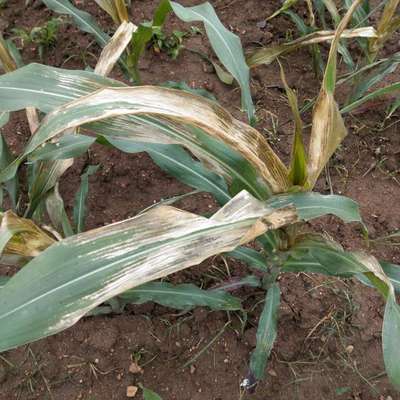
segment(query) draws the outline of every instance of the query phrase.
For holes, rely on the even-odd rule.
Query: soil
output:
[[[85,318],[72,328],[57,335],[3,354],[0,358],[0,400],[22,399],[101,400],[126,399],[128,386],[142,386],[153,389],[165,400],[240,400],[240,382],[247,376],[249,355],[255,345],[256,328],[262,305],[263,292],[252,289],[241,289],[234,294],[241,297],[249,316],[245,323],[237,313],[214,312],[201,308],[184,313],[149,303],[141,306],[130,306],[124,314]],[[277,341],[267,368],[267,378],[257,386],[254,393],[247,393],[242,399],[355,400],[400,399],[385,375],[381,349],[381,333],[383,302],[377,293],[353,280],[341,280],[310,274],[290,274],[281,277],[282,300]],[[386,103],[381,101],[369,104],[345,119],[351,132],[329,165],[330,184],[325,174],[318,182],[317,190],[326,194],[331,190],[359,201],[362,215],[373,240],[400,228],[400,142],[398,114],[384,123]],[[132,216],[163,198],[185,193],[191,190],[160,170],[146,154],[129,155],[95,146],[68,171],[62,180],[60,189],[70,213],[80,176],[86,164],[100,164],[101,168],[90,180],[88,229]],[[187,82],[191,87],[209,89],[237,118],[245,120],[239,109],[241,95],[236,87],[224,85],[193,50],[201,51],[213,57],[205,36],[195,35],[184,40],[185,47],[176,60],[148,49],[140,64],[143,83],[156,84],[171,80]],[[234,0],[211,1],[223,23],[239,35],[245,48],[284,40],[296,31],[287,19],[278,17],[261,29],[256,24],[280,6],[280,1]],[[293,127],[290,111],[284,98],[277,64],[252,71],[252,89],[259,116],[258,129],[265,134],[282,157],[288,159]],[[43,63],[65,68],[94,67],[99,51],[91,37],[78,31],[72,24],[64,23],[61,28],[56,46],[45,53]],[[171,282],[192,282],[209,288],[226,277],[226,267],[233,277],[246,275],[247,267],[237,261],[219,256],[171,277]],[[8,37],[14,28],[31,28],[44,23],[53,15],[38,1],[32,1],[26,8],[24,0],[9,0],[1,10],[0,27]],[[283,59],[289,84],[298,91],[301,102],[318,94],[319,83],[313,74],[309,52],[301,50]],[[315,230],[328,232],[347,248],[366,248],[360,228],[357,224],[345,225],[332,216],[312,222]],[[19,151],[30,134],[23,114],[17,112],[2,131],[15,152]],[[198,214],[214,210],[216,206],[211,196],[200,194],[181,201],[178,206]],[[134,22],[150,19],[157,2],[152,0],[132,1],[131,15]],[[378,257],[400,264],[400,249],[377,243],[368,250]],[[112,21],[93,2],[81,0],[76,5],[92,13],[105,29],[111,29]],[[24,46],[23,57],[25,62],[40,62],[35,45]],[[387,44],[385,51],[390,54],[400,50],[397,33]],[[166,30],[189,28],[171,16]],[[128,369],[135,361],[143,370],[133,375]],[[180,1],[187,6],[200,1]],[[306,15],[306,9],[301,4],[298,9]],[[135,397],[141,399],[143,393],[139,390]],[[112,76],[122,78],[117,70]],[[399,73],[390,78],[399,80]]]

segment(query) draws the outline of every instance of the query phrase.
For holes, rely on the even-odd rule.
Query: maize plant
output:
[[[96,313],[99,307],[114,307],[151,300],[179,308],[205,305],[215,309],[241,309],[240,300],[220,290],[205,291],[192,285],[174,286],[164,282],[151,282],[194,265],[213,255],[224,253],[246,262],[263,275],[262,281],[250,276],[244,282],[267,290],[257,334],[257,345],[250,359],[250,376],[244,383],[245,388],[262,378],[276,335],[280,295],[279,274],[303,271],[348,278],[355,277],[378,290],[386,301],[382,335],[384,359],[388,375],[394,386],[400,389],[400,311],[394,292],[399,289],[399,267],[376,259],[362,252],[348,252],[330,238],[308,231],[305,222],[327,214],[336,215],[344,221],[362,223],[357,204],[347,197],[321,194],[311,191],[329,159],[348,133],[335,99],[337,53],[340,37],[360,1],[355,1],[337,28],[331,47],[322,86],[314,108],[310,143],[307,152],[303,143],[303,129],[295,95],[282,76],[289,102],[294,114],[295,128],[291,161],[287,167],[256,129],[238,120],[215,102],[183,91],[153,86],[129,86],[105,76],[115,61],[109,54],[120,53],[126,43],[117,36],[104,49],[95,72],[66,70],[32,64],[0,76],[0,113],[33,108],[45,114],[22,152],[14,159],[2,138],[0,150],[0,182],[9,195],[11,208],[1,213],[0,238],[1,262],[22,266],[12,278],[2,277],[0,284],[0,351],[8,350],[67,329],[89,313]],[[73,159],[86,151],[94,141],[130,153],[145,151],[165,171],[195,189],[211,193],[222,207],[209,218],[164,205],[156,206],[132,218],[92,230],[76,233],[83,229],[83,223],[72,226],[65,211],[56,183]],[[32,170],[29,186],[29,202],[25,206],[17,194],[19,170],[25,162]],[[39,219],[46,211],[53,226],[44,228]],[[244,245],[254,241],[260,251]],[[78,200],[87,191],[81,188]],[[124,28],[117,35],[124,35]]]

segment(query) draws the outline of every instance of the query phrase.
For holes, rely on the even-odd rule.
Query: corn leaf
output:
[[[168,307],[185,310],[199,306],[208,307],[214,310],[238,310],[242,309],[240,299],[232,296],[221,289],[209,290],[203,290],[192,284],[185,284],[175,285],[165,282],[151,282],[125,292],[117,298],[126,303],[142,304],[150,301]]]
[[[186,22],[192,22],[199,21],[203,22],[212,47],[220,61],[229,72],[237,81],[241,87],[242,97],[242,108],[247,111],[248,118],[251,123],[255,120],[255,111],[251,96],[250,87],[250,73],[244,57],[241,43],[239,37],[235,35],[224,27],[211,4],[207,2],[193,7],[185,7],[175,2],[171,2],[172,9],[179,18]]]
[[[158,394],[153,391],[142,386],[141,387],[143,391],[143,396],[144,400],[162,400],[162,399]]]
[[[347,105],[340,110],[342,114],[350,112],[356,109],[363,104],[367,102],[375,99],[382,96],[390,94],[396,94],[400,93],[400,81],[395,83],[391,84],[382,88],[377,89],[361,98]]]
[[[331,47],[321,90],[314,108],[312,129],[309,148],[308,159],[308,174],[310,187],[314,186],[321,172],[330,158],[347,134],[345,126],[337,104],[334,98],[334,94],[336,83],[337,53],[340,38],[343,32],[350,20],[355,10],[360,4],[362,0],[356,0],[347,12],[337,28]]]
[[[196,264],[213,255],[232,250],[238,246],[248,242],[270,229],[276,229],[297,220],[295,208],[281,209],[277,211],[267,207],[246,192],[242,192],[209,219],[167,206],[157,207],[134,218],[69,237],[55,244],[31,261],[2,288],[2,301],[0,305],[0,352],[58,332],[71,326],[89,311],[104,302],[134,287],[165,276]]]
[[[186,146],[203,161],[206,156],[210,165],[216,162],[208,156],[204,154],[204,146],[199,145],[199,132],[184,127],[188,125],[201,129],[210,137],[226,143],[248,161],[274,192],[284,191],[289,187],[288,174],[286,168],[261,134],[249,126],[235,119],[221,107],[200,97],[176,90],[146,86],[116,89],[108,88],[78,100],[56,110],[45,118],[40,127],[27,146],[23,155],[0,173],[0,181],[5,181],[14,175],[21,161],[38,147],[64,130],[90,123],[90,129],[107,137],[116,135],[142,142],[155,142],[167,144],[180,144]],[[160,129],[159,121],[167,125],[174,121],[172,129]],[[132,117],[125,118],[136,114],[136,124]],[[140,117],[147,114],[153,117]],[[95,125],[94,121],[102,121]],[[119,117],[114,120],[109,117]]]
[[[400,63],[400,52],[393,55],[389,58],[380,62],[373,68],[367,69],[368,75],[363,77],[358,76],[357,85],[352,91],[349,101],[346,103],[348,104],[358,100],[363,97],[366,92],[372,87],[377,84],[383,81],[386,76],[396,71],[397,68]]]
[[[7,211],[4,213],[0,213],[0,255],[16,255],[24,257],[35,257],[55,242],[52,238],[30,220],[19,217],[11,211]]]
[[[396,297],[391,291],[386,304],[383,325],[382,339],[383,341],[383,349],[385,365],[391,383],[395,386],[397,390],[400,390],[400,366],[399,362],[400,356],[400,349],[399,345],[400,333],[400,308],[396,301]]]
[[[120,21],[117,9],[116,10],[116,5],[114,0],[94,0],[99,6],[100,7],[113,19],[114,23],[118,25]]]
[[[84,11],[80,10],[72,5],[69,0],[42,0],[45,5],[50,9],[56,13],[69,15],[73,20],[76,25],[83,31],[89,33],[93,35],[97,43],[102,47],[106,45],[110,39],[108,35],[104,33],[95,20],[91,15]]]
[[[250,68],[253,68],[263,64],[267,65],[275,61],[278,57],[303,47],[333,40],[335,36],[335,31],[327,31],[317,31],[301,37],[290,42],[279,45],[274,45],[269,47],[258,49],[251,53],[247,57],[247,62]],[[376,36],[376,32],[374,28],[370,27],[363,27],[350,30],[344,30],[340,36],[341,38],[374,37]]]
[[[383,45],[386,41],[400,26],[400,17],[397,12],[397,10],[400,4],[400,0],[388,0],[386,4],[380,20],[377,27],[377,34],[378,34],[376,38],[371,38],[369,41],[370,61],[372,62],[376,57]]]
[[[106,120],[95,126],[92,125],[92,130],[115,140],[120,139],[131,140],[135,146],[141,140],[142,132],[151,130],[159,132],[160,139],[151,141],[165,142],[164,136],[168,136],[173,143],[180,143],[191,149],[206,166],[225,176],[236,183],[236,190],[231,191],[234,195],[244,188],[260,198],[267,198],[269,191],[259,174],[246,159],[235,150],[236,146],[211,138],[199,129],[184,129],[163,121],[145,117],[120,117],[116,119]],[[11,74],[0,76],[0,93],[5,95],[0,97],[0,108],[15,110],[21,109],[31,104],[41,108],[43,112],[48,112],[65,103],[81,96],[86,95],[103,86],[114,86],[123,85],[122,83],[101,77],[95,74],[82,71],[82,75],[75,71],[65,70],[35,64],[31,64]],[[64,90],[66,82],[68,86],[68,91]],[[121,138],[121,132],[125,133]],[[43,76],[43,81],[39,78]],[[265,140],[261,139],[261,143]]]
[[[263,310],[260,317],[257,332],[257,345],[251,356],[250,363],[250,369],[256,378],[260,380],[264,378],[266,364],[277,335],[278,314],[280,302],[280,289],[277,283],[274,283],[268,290]]]
[[[1,34],[0,35],[0,64],[4,70],[6,72],[10,72],[15,70],[16,69],[16,65],[10,54],[8,50],[7,45],[3,38]]]
[[[270,198],[266,203],[271,207],[278,209],[289,205],[290,204],[296,207],[300,219],[306,221],[325,215],[330,214],[337,216],[345,222],[362,222],[359,210],[358,204],[351,199],[344,196],[334,195],[323,195],[313,192],[299,192],[299,193],[276,195]]]
[[[91,145],[95,142],[96,138],[78,134],[64,134],[56,143],[50,142],[45,143],[44,146],[40,147],[32,153],[28,159],[32,162],[42,160],[62,160],[79,157],[86,152]]]
[[[46,210],[52,224],[57,231],[65,237],[71,236],[74,233],[70,222],[66,213],[63,200],[59,192],[58,183],[57,183],[54,188],[50,191],[45,200],[46,206]]]
[[[286,11],[290,9],[292,6],[296,4],[298,0],[285,0],[282,6],[270,16],[265,20],[268,21],[269,21],[274,18]]]
[[[140,144],[125,140],[117,139],[108,139],[112,145],[125,152],[132,153],[146,151],[157,165],[166,172],[187,185],[213,194],[218,202],[222,205],[229,201],[231,197],[224,179],[212,172],[207,170],[200,162],[194,160],[182,147],[175,145]]]
[[[6,142],[0,133],[0,170],[4,169],[8,165],[12,162],[14,158],[11,153],[8,147]],[[4,185],[10,197],[13,209],[15,208],[17,203],[18,195],[18,177],[14,176],[11,180],[7,181]],[[8,122],[9,117],[9,113],[0,113],[0,128]],[[0,201],[0,209],[2,206],[2,201]],[[0,192],[3,190],[0,184]]]
[[[6,276],[0,276],[0,289],[8,282],[10,278]]]
[[[100,57],[96,65],[94,72],[99,75],[108,76],[115,64],[116,64],[131,41],[132,35],[137,28],[134,24],[126,22],[122,22],[121,24],[109,42],[104,48],[101,53]]]
[[[87,197],[89,189],[89,176],[95,173],[98,169],[100,165],[92,165],[87,167],[86,171],[81,175],[81,184],[79,189],[75,196],[74,209],[73,218],[74,216],[74,221],[77,233],[84,231],[85,222],[86,214],[86,207]]]
[[[303,125],[299,111],[297,97],[293,90],[288,86],[283,68],[280,64],[281,75],[281,79],[283,83],[291,110],[294,117],[295,127],[294,142],[293,140],[291,155],[291,161],[289,173],[289,178],[293,185],[304,186],[307,181],[307,158],[303,142],[302,134],[303,132]]]
[[[376,287],[387,300],[385,311],[382,336],[383,336],[383,352],[385,365],[390,381],[396,388],[400,388],[400,370],[398,360],[400,355],[398,344],[400,337],[400,308],[396,301],[394,287],[381,265],[374,257],[359,253],[355,253],[345,252],[333,244],[321,239],[317,240],[304,240],[298,243],[291,251],[291,255],[282,268],[282,272],[298,272],[303,271],[314,272],[337,276],[348,277],[354,275],[360,276],[362,273],[365,278],[369,280],[372,285]]]
[[[157,8],[154,13],[153,21],[146,21],[139,24],[133,35],[130,49],[130,53],[127,58],[127,64],[129,69],[133,75],[134,81],[140,83],[140,76],[138,68],[139,59],[145,50],[147,45],[151,40],[155,31],[160,30],[164,24],[168,15],[172,10],[171,5],[169,0],[161,0]]]
[[[26,212],[26,216],[30,218],[33,216],[39,205],[45,198],[48,192],[54,187],[66,170],[73,165],[73,159],[67,159],[63,160],[56,160],[41,162],[37,164],[33,180],[29,192],[29,206]]]
[[[264,273],[267,272],[267,261],[266,257],[259,252],[251,248],[243,247],[238,247],[238,248],[226,254],[228,256],[236,259],[246,263],[248,266]]]

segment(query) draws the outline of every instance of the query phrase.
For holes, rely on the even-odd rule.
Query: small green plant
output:
[[[30,31],[22,28],[13,28],[14,39],[19,39],[21,43],[22,47],[32,43],[38,45],[38,51],[40,59],[42,60],[45,52],[55,45],[57,41],[57,37],[59,29],[62,23],[62,18],[52,18],[44,24],[44,25],[32,28]]]
[[[171,35],[167,35],[161,30],[154,30],[152,41],[152,45],[155,51],[158,52],[165,51],[172,59],[176,59],[183,47],[183,40],[188,34],[187,32],[177,31],[173,31]]]
[[[4,276],[0,281],[0,351],[5,351],[67,329],[88,313],[121,312],[126,304],[150,301],[185,310],[201,305],[216,309],[244,311],[240,300],[220,288],[205,290],[192,284],[174,285],[156,280],[197,264],[209,257],[223,253],[243,261],[263,276],[261,280],[250,274],[241,283],[265,290],[265,300],[257,332],[257,345],[250,359],[250,373],[241,386],[247,390],[264,376],[266,364],[276,338],[280,298],[279,275],[286,273],[310,272],[345,278],[354,277],[378,290],[386,302],[383,326],[383,355],[388,376],[395,387],[400,388],[400,347],[400,309],[394,292],[399,291],[398,267],[364,253],[346,251],[333,239],[309,230],[307,221],[328,214],[336,215],[344,221],[362,223],[357,204],[349,198],[335,195],[322,195],[312,191],[319,176],[347,133],[335,96],[337,56],[340,37],[362,0],[356,0],[337,27],[331,46],[321,88],[314,107],[309,148],[305,148],[303,141],[303,125],[298,108],[296,95],[288,85],[282,69],[282,79],[295,122],[290,164],[286,166],[256,129],[238,120],[214,101],[180,90],[151,86],[130,86],[106,77],[125,45],[117,35],[104,49],[94,72],[66,70],[32,64],[0,77],[0,112],[6,121],[8,112],[34,107],[46,114],[21,153],[13,157],[2,137],[0,144],[0,182],[8,197],[8,206],[0,214],[0,261],[24,266],[10,279]],[[135,217],[96,229],[74,234],[57,187],[57,182],[75,157],[83,153],[94,141],[130,153],[145,151],[164,171],[197,190],[211,193],[221,207],[214,215],[205,217],[162,204],[143,211]],[[34,174],[28,183],[29,200],[26,205],[18,195],[18,175],[22,164],[27,161]],[[82,188],[76,197],[76,204],[83,204],[91,167],[82,177]],[[47,213],[52,225],[48,230],[42,226],[42,216]],[[75,214],[75,225],[83,229],[81,212]],[[254,241],[258,250],[245,245]]]

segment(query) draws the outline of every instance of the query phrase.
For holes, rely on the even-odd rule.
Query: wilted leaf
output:
[[[370,62],[374,60],[385,42],[400,26],[400,17],[397,12],[396,12],[400,4],[400,0],[387,0],[384,10],[378,24],[377,29],[377,38],[371,38],[369,42]]]
[[[313,187],[326,164],[344,138],[348,134],[345,125],[334,97],[336,83],[337,53],[340,38],[345,28],[351,19],[354,12],[363,0],[356,0],[349,9],[337,28],[330,50],[322,86],[316,103],[314,108],[312,129],[309,148],[308,159],[308,177],[310,186]]]
[[[247,56],[247,62],[251,69],[263,64],[267,65],[275,61],[278,57],[298,49],[302,47],[333,40],[335,36],[335,31],[317,31],[301,37],[293,41],[279,45],[275,45],[268,47],[256,50]],[[373,27],[365,27],[349,30],[344,30],[340,36],[341,38],[374,37],[376,36],[376,32]]]
[[[90,129],[107,137],[123,138],[141,142],[156,142],[166,144],[180,144],[187,147],[199,158],[212,165],[216,162],[204,153],[204,148],[199,142],[199,132],[185,128],[183,124],[199,128],[207,133],[209,137],[224,142],[248,161],[274,192],[286,191],[289,186],[287,169],[273,151],[264,137],[253,128],[233,118],[226,110],[214,103],[188,93],[159,87],[141,86],[137,87],[113,89],[107,88],[72,102],[46,116],[39,129],[25,149],[25,153],[0,174],[0,181],[5,181],[14,175],[18,166],[22,160],[43,143],[59,134],[66,129],[71,129],[91,122]],[[168,131],[157,129],[157,119],[165,124],[176,123]],[[119,117],[115,121],[118,128],[114,134],[111,117]],[[121,123],[124,127],[124,132],[121,131]],[[102,121],[95,125],[94,121]],[[131,116],[137,116],[135,121]],[[146,118],[140,116],[152,115]]]
[[[137,28],[133,23],[123,22],[119,27],[109,42],[104,48],[101,53],[100,57],[96,65],[94,72],[97,74],[104,76],[108,76],[114,66],[118,61],[128,45],[132,39],[132,35]]]
[[[275,229],[298,220],[294,208],[287,208],[276,211],[267,207],[243,191],[209,219],[166,206],[157,207],[134,218],[67,238],[55,244],[30,262],[8,282],[2,290],[2,301],[0,305],[0,319],[2,328],[0,334],[0,352],[60,331],[74,324],[86,313],[100,304],[134,287],[170,274],[199,263],[209,256],[232,250],[238,246],[254,239],[269,229]]]
[[[11,211],[8,211],[4,213],[0,213],[0,255],[16,255],[26,257],[35,257],[56,241],[52,238],[30,220],[19,217]]]

